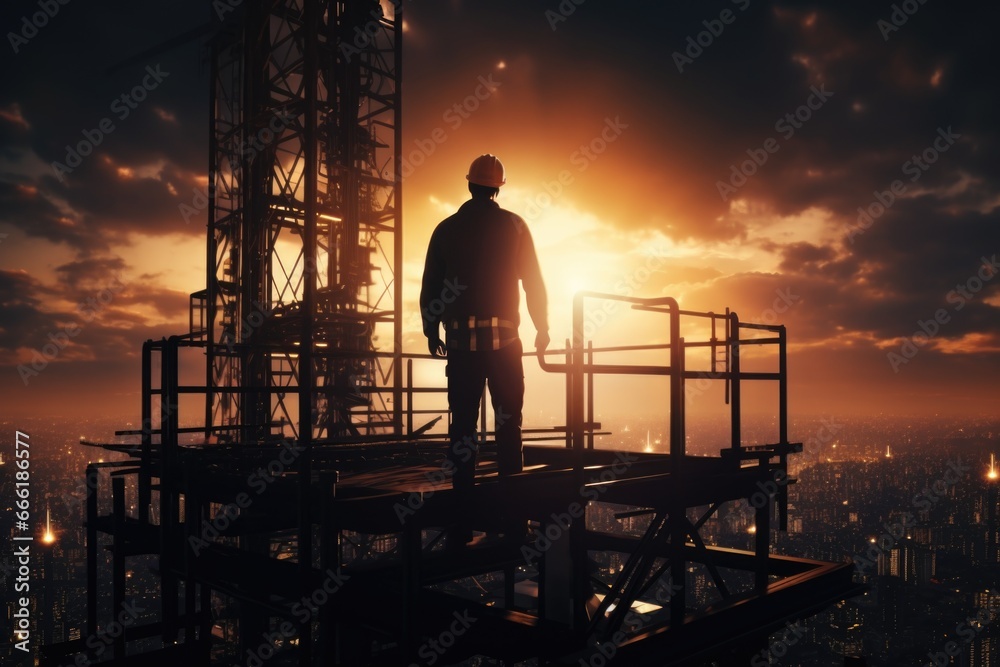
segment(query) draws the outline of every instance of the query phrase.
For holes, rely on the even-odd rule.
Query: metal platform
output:
[[[178,407],[183,396],[212,390],[178,384],[178,354],[198,344],[180,337],[145,345],[144,407],[148,415],[159,404],[159,428],[121,432],[139,443],[98,445],[132,457],[126,462],[88,466],[88,601],[88,628],[98,628],[97,534],[109,535],[113,560],[111,592],[115,608],[126,599],[126,559],[143,553],[159,555],[161,619],[150,625],[125,628],[113,645],[114,664],[153,664],[179,654],[199,665],[260,649],[261,638],[278,637],[266,651],[298,664],[412,664],[439,637],[449,637],[445,665],[476,654],[514,662],[534,658],[545,664],[577,664],[597,655],[620,664],[678,665],[710,660],[745,660],[765,647],[769,632],[859,592],[849,563],[825,563],[770,554],[770,532],[787,526],[787,462],[802,446],[787,440],[787,380],[784,327],[741,323],[735,315],[682,311],[673,300],[582,294],[575,303],[574,329],[582,333],[584,300],[613,299],[667,320],[667,344],[634,348],[668,355],[667,364],[597,364],[596,356],[622,350],[567,344],[564,364],[538,359],[545,370],[566,375],[566,424],[533,432],[550,443],[525,445],[523,473],[498,478],[490,440],[482,444],[474,489],[459,496],[442,466],[449,443],[422,430],[405,437],[334,437],[310,441],[273,437],[255,442],[207,442],[218,429],[206,426],[202,445],[182,442],[198,429],[181,429]],[[600,374],[663,376],[668,384],[664,404],[670,434],[669,453],[641,453],[595,447],[601,425],[594,420],[593,378]],[[732,440],[717,456],[687,456],[684,411],[685,381],[695,376],[726,384]],[[752,446],[742,444],[741,394],[744,382],[777,382],[779,442]],[[755,497],[752,549],[738,550],[705,543],[700,531],[724,505]],[[740,349],[747,346],[774,345],[775,372],[747,372],[740,369]],[[689,589],[692,572],[700,567],[715,588],[712,601],[697,601]],[[87,647],[72,643],[47,648],[44,665],[87,652]],[[707,321],[710,334],[704,342],[680,336],[683,320]],[[110,468],[112,513],[99,516],[100,478]],[[711,368],[688,369],[688,351],[708,347]],[[131,655],[129,644],[158,635],[162,648]],[[596,524],[595,515],[610,512],[632,529]],[[136,512],[126,512],[126,477],[135,480]],[[410,361],[402,396],[416,395]],[[160,383],[152,384],[152,354],[159,354]],[[477,531],[473,540],[456,539],[457,526]],[[462,631],[444,635],[462,618]]]
[[[185,610],[172,629],[166,625],[130,628],[122,643],[173,630],[178,637],[210,636],[211,619],[197,603],[211,590],[276,623],[302,620],[302,600],[324,589],[334,590],[308,621],[318,623],[322,640],[314,659],[327,656],[321,664],[410,664],[423,646],[459,617],[476,619],[447,652],[448,665],[477,654],[515,662],[537,657],[549,664],[576,664],[602,647],[613,646],[619,664],[693,664],[722,655],[749,655],[761,649],[768,633],[858,592],[849,563],[835,564],[772,555],[764,551],[742,551],[705,545],[697,530],[720,504],[752,496],[780,469],[770,461],[798,448],[793,444],[754,449],[755,464],[741,467],[731,456],[683,458],[679,466],[667,455],[585,449],[580,455],[559,446],[526,446],[524,472],[499,481],[491,459],[481,461],[473,493],[460,504],[448,480],[439,481],[439,467],[422,461],[444,456],[445,442],[366,444],[367,461],[360,461],[335,447],[317,448],[316,458],[339,460],[338,472],[313,463],[320,478],[310,487],[321,553],[304,587],[298,561],[245,548],[251,539],[294,543],[298,481],[293,473],[275,479],[248,512],[218,526],[217,536],[206,540],[205,527],[192,519],[159,533],[167,543],[155,539],[157,527],[129,518],[91,517],[89,527],[109,534],[117,560],[140,553],[168,554],[162,576],[183,583]],[[208,517],[207,508],[225,506],[247,490],[245,481],[273,451],[234,464],[223,448],[183,447],[176,482],[190,517]],[[634,508],[629,514],[651,518],[642,535],[613,534],[588,527],[586,513],[596,502]],[[664,589],[664,582],[684,581],[684,570],[696,563],[707,567],[720,590],[720,602],[699,610],[689,603],[683,585]],[[488,603],[448,592],[443,584],[490,573],[504,578],[503,594]],[[473,543],[456,547],[441,536],[463,515],[486,534]],[[594,554],[613,552],[628,555],[617,577],[605,582],[594,576]],[[497,536],[500,514],[532,525],[531,535],[513,539]],[[392,547],[348,555],[344,538],[349,534],[356,544],[389,539]],[[730,590],[723,571],[753,573],[749,590]],[[190,642],[188,660],[210,661],[210,642]],[[756,514],[756,534],[769,534],[771,513],[765,510]],[[146,653],[113,664],[157,664]],[[534,584],[528,595],[514,593],[518,581]],[[48,649],[66,654],[84,647],[69,644]],[[116,500],[125,492],[120,476],[113,483]],[[178,655],[179,647],[168,646],[158,659]],[[335,663],[328,655],[334,653],[355,657]],[[691,517],[692,508],[707,508],[709,513]],[[678,521],[670,521],[671,508],[679,507]],[[679,579],[670,573],[679,564]]]

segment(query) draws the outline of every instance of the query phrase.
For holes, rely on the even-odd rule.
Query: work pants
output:
[[[476,464],[476,428],[484,387],[489,387],[495,420],[496,444],[500,479],[521,471],[523,465],[521,432],[524,384],[521,341],[515,341],[497,350],[472,351],[449,349],[447,365],[449,407],[452,417],[449,433],[451,445],[447,456],[454,469],[453,486],[459,492],[467,491],[473,487]]]

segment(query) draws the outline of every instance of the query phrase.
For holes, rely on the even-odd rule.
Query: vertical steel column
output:
[[[547,608],[550,618],[569,623],[576,631],[586,626],[585,593],[589,586],[589,572],[584,538],[586,529],[585,522],[579,519],[572,519],[568,531],[560,539],[553,541],[552,547],[545,554],[549,584],[546,591],[550,598]],[[584,337],[584,295],[580,293],[574,295],[572,352],[570,370],[572,374],[572,439],[574,451],[574,462],[575,488],[581,488],[584,483],[585,446],[584,433],[584,366],[585,362]],[[546,528],[544,521],[539,529]]]
[[[141,355],[142,372],[141,385],[141,453],[138,480],[138,519],[141,524],[148,524],[151,505],[152,467],[151,456],[152,425],[151,392],[151,372],[152,341],[148,340],[143,343]]]
[[[301,318],[299,336],[299,443],[303,450],[300,460],[298,486],[298,570],[300,594],[307,597],[310,593],[312,574],[312,540],[311,491],[313,431],[313,332],[316,313],[317,240],[318,148],[317,114],[318,54],[318,27],[322,19],[318,2],[306,1],[303,10],[303,21],[305,26],[303,79],[304,99],[303,145],[304,167],[303,291],[300,306]],[[312,620],[308,619],[300,629],[299,665],[307,667],[312,663]]]
[[[112,614],[116,619],[125,607],[125,597],[126,587],[125,546],[126,538],[125,479],[121,476],[112,478],[112,522],[113,526],[112,563]],[[114,656],[116,660],[124,660],[126,653],[126,634],[127,628],[122,623],[122,631],[115,636],[113,642]]]
[[[734,312],[729,312],[731,359],[730,375],[731,381],[731,447],[737,451],[742,448],[741,435],[741,374],[740,351],[740,327],[738,315]]]
[[[394,388],[393,393],[395,426],[397,435],[401,423],[400,408],[402,381],[400,370],[402,363],[402,319],[403,287],[403,232],[402,205],[403,185],[401,174],[403,136],[402,129],[402,76],[403,68],[402,49],[403,21],[401,17],[394,15],[394,47],[395,87],[392,97],[395,114],[393,168],[395,194],[393,199],[394,213],[393,250],[394,302],[394,356],[393,360],[394,376]],[[398,10],[402,11],[403,3],[397,5]]]
[[[589,427],[587,435],[587,447],[590,451],[594,449],[594,430],[595,426],[594,409],[594,373],[590,371],[587,375],[587,423]],[[592,366],[594,362],[593,341],[587,341],[587,365]]]
[[[203,509],[200,490],[202,482],[198,471],[192,471],[192,477],[185,491],[185,513],[183,531],[185,538],[183,542],[184,600],[184,614],[185,644],[194,645],[196,634],[196,579],[195,575],[196,559],[189,538],[198,536]],[[202,635],[201,640],[206,641],[206,637]]]
[[[178,596],[178,584],[175,572],[177,549],[175,531],[179,515],[179,505],[177,475],[180,469],[176,464],[178,437],[178,337],[172,337],[162,342],[161,356],[160,409],[160,562],[160,571],[163,629],[162,636],[164,643],[172,643],[177,640]]]
[[[252,153],[249,158],[240,154],[241,198],[243,216],[239,251],[240,269],[237,322],[234,328],[234,336],[239,354],[241,392],[242,438],[243,444],[258,444],[265,440],[269,418],[270,353],[259,342],[262,336],[259,329],[242,326],[258,304],[267,300],[270,277],[265,268],[265,258],[270,256],[268,174],[272,167],[260,153]],[[271,53],[271,15],[266,2],[249,2],[244,5],[246,10],[243,46],[242,117],[239,122],[243,141],[256,140],[257,119],[262,116],[269,98],[269,61]],[[306,2],[306,8],[314,3]]]
[[[339,477],[337,471],[325,471],[320,474],[319,487],[321,491],[320,544],[320,564],[321,578],[325,581],[331,571],[339,574],[341,570],[340,554],[340,531],[336,524],[336,515],[333,508]],[[329,665],[335,664],[338,640],[338,629],[334,612],[336,605],[335,601],[329,600],[320,609],[319,617],[321,632],[319,637],[316,657],[320,664]],[[336,589],[331,595],[337,595]]]
[[[786,329],[784,325],[780,325],[778,330],[779,338],[779,443],[788,444],[788,411],[787,407],[788,397],[787,363],[786,344]],[[788,485],[782,485],[777,494],[778,508],[779,530],[787,531],[788,517]],[[781,453],[780,458],[781,469],[787,476],[787,453]]]
[[[250,212],[245,206],[244,193],[250,186],[246,163],[238,145],[247,138],[243,125],[248,114],[244,97],[244,73],[247,66],[245,41],[253,31],[252,17],[257,16],[256,3],[243,3],[238,9],[242,26],[229,26],[224,23],[220,31],[212,40],[212,63],[210,93],[211,112],[208,197],[206,314],[207,336],[206,384],[210,398],[206,403],[206,428],[227,441],[244,442],[244,395],[230,391],[246,383],[239,360],[245,355],[238,344],[242,282],[248,278],[243,274],[245,230]]]
[[[682,486],[684,482],[684,462],[686,451],[684,420],[684,344],[680,334],[680,312],[677,302],[671,299],[667,305],[669,316],[670,367],[670,442],[671,486],[669,490],[668,516],[670,540],[670,575],[674,584],[679,587],[670,599],[670,621],[672,629],[683,624],[686,611],[686,577],[685,566],[686,510],[682,493]]]
[[[785,445],[788,441],[788,389],[787,366],[787,350],[786,345],[787,339],[786,326],[780,325],[778,333],[779,339],[779,442]]]
[[[578,467],[582,467],[582,456],[584,447],[583,430],[583,420],[584,416],[583,399],[584,382],[583,373],[583,346],[584,332],[583,319],[584,309],[583,304],[584,298],[582,294],[578,294],[574,296],[573,311],[573,324],[572,353],[570,359],[570,366],[572,393],[571,423],[567,425],[572,431],[572,446],[576,453],[575,459]]]
[[[566,448],[572,448],[572,430],[571,426],[573,418],[573,406],[574,402],[573,395],[573,385],[571,369],[572,357],[570,339],[565,339],[565,362],[567,369],[565,374],[566,392],[565,415],[565,444]]]
[[[670,365],[670,445],[671,467],[672,473],[679,474],[686,448],[684,440],[683,407],[684,402],[683,387],[683,342],[680,336],[679,308],[675,300],[671,299],[667,305],[669,317]]]
[[[217,247],[215,218],[216,202],[216,180],[218,176],[218,154],[219,146],[216,134],[215,117],[218,98],[216,75],[216,69],[219,59],[219,40],[214,38],[211,42],[210,58],[213,68],[209,88],[209,156],[207,192],[208,201],[206,221],[206,302],[205,325],[206,362],[205,373],[205,411],[204,416],[206,443],[212,434],[214,401],[215,339],[217,287],[217,269],[216,265]]]
[[[86,486],[87,490],[86,505],[86,517],[87,585],[87,631],[89,636],[96,636],[97,630],[97,595],[98,591],[97,566],[97,530],[98,508],[98,468],[92,463],[86,467]]]
[[[407,359],[406,364],[406,424],[405,435],[413,435],[413,422],[414,414],[413,409],[413,359]]]

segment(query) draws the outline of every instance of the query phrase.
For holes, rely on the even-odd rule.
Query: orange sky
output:
[[[553,341],[569,336],[569,300],[578,288],[677,298],[684,308],[720,311],[730,306],[745,320],[769,319],[776,303],[788,306],[779,319],[789,327],[792,411],[816,414],[988,414],[997,407],[996,371],[1000,370],[1000,289],[985,266],[1000,248],[996,165],[984,157],[996,141],[996,91],[970,74],[985,57],[973,43],[953,44],[933,33],[931,11],[887,42],[874,29],[876,8],[752,6],[681,73],[673,56],[714,12],[702,7],[645,10],[646,22],[589,2],[556,26],[532,3],[472,3],[407,4],[404,93],[404,263],[403,333],[407,351],[424,351],[416,301],[425,250],[432,228],[467,198],[465,173],[472,158],[487,151],[501,156],[509,176],[498,202],[528,220],[550,295]],[[95,82],[85,76],[192,24],[190,16],[164,10],[162,25],[147,21],[117,46],[94,45],[59,24],[15,58],[11,84],[0,97],[0,182],[5,212],[0,220],[0,264],[6,297],[0,312],[0,386],[8,409],[39,413],[57,409],[82,414],[101,406],[137,412],[140,341],[186,329],[187,294],[204,287],[204,220],[186,221],[178,211],[205,179],[207,78],[194,46],[162,57],[171,77],[63,184],[54,179],[49,165],[137,74],[134,70]],[[48,334],[80,317],[75,306],[117,280],[125,286],[45,370],[24,385],[16,369],[45,344]],[[646,324],[620,315],[597,332],[596,343],[653,340],[656,333]],[[894,365],[890,356],[942,308],[949,319],[912,359]],[[906,164],[951,126],[959,136],[915,182],[907,179]],[[724,202],[718,185],[771,138],[778,147]],[[539,374],[529,360],[528,400],[558,412],[560,384]],[[883,215],[858,233],[858,212],[899,178],[906,188]],[[640,387],[638,399],[617,386],[598,397],[610,412],[657,404],[656,391]],[[832,92],[791,135],[777,121],[807,104],[816,89]],[[53,54],[71,54],[82,62],[59,71],[48,60]],[[979,274],[988,276],[967,298],[954,290]],[[57,86],[73,104],[52,105],[51,90]],[[522,339],[533,339],[529,318],[523,317]],[[125,21],[95,14],[86,20]]]

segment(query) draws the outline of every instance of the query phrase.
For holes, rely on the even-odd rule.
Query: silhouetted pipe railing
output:
[[[670,455],[679,461],[685,454],[685,381],[689,379],[724,380],[726,400],[730,407],[731,429],[731,449],[742,450],[742,381],[777,381],[779,385],[779,442],[787,445],[787,372],[786,331],[784,326],[741,322],[737,314],[726,309],[726,314],[681,310],[674,299],[665,297],[647,299],[595,292],[582,292],[575,295],[573,311],[573,336],[564,350],[552,350],[536,354],[541,368],[546,372],[567,374],[567,447],[582,451],[584,444],[584,424],[593,422],[593,375],[667,376],[670,380]],[[584,340],[584,303],[588,298],[628,303],[636,310],[666,314],[668,318],[668,343],[598,347]],[[763,346],[777,345],[779,369],[775,372],[743,371],[741,365],[741,346]],[[601,353],[669,350],[669,364],[605,364],[595,362],[596,355]],[[711,320],[711,339],[687,341],[680,336],[681,317]],[[688,370],[686,366],[687,348],[711,348],[711,371]],[[776,336],[741,338],[742,331],[773,332]],[[545,354],[565,354],[566,363],[549,363]],[[724,370],[719,370],[718,347],[724,352]],[[717,324],[725,323],[724,336],[718,336]],[[594,448],[591,435],[587,440],[587,448]],[[583,420],[585,396],[588,418]]]

